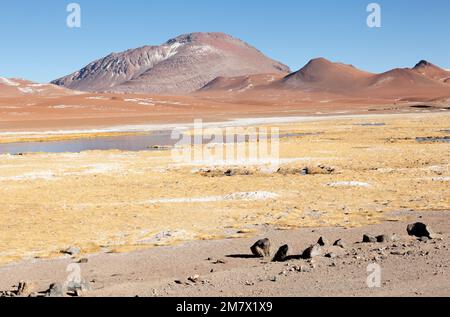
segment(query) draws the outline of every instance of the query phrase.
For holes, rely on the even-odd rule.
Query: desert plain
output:
[[[411,219],[427,218],[441,234],[439,250],[448,247],[448,213],[450,209],[450,145],[445,138],[449,133],[449,111],[436,112],[421,109],[407,113],[328,116],[273,124],[269,122],[261,123],[259,127],[275,126],[280,129],[280,160],[278,169],[268,168],[267,163],[253,164],[244,161],[231,164],[203,165],[175,162],[170,148],[153,151],[89,151],[78,153],[25,153],[18,155],[0,155],[0,194],[2,205],[0,212],[0,288],[5,290],[28,277],[42,290],[50,283],[55,269],[61,270],[57,275],[62,279],[67,275],[64,264],[90,258],[82,277],[94,282],[86,294],[97,295],[149,296],[168,295],[222,295],[234,296],[239,295],[368,295],[365,284],[366,273],[360,262],[373,259],[351,254],[350,246],[363,238],[358,233],[376,228],[379,234],[396,234],[406,241],[393,243],[396,247],[421,244],[407,235],[406,226]],[[320,237],[319,233],[329,235],[329,240],[347,237],[349,247],[338,258],[338,262],[350,257],[349,264],[338,264],[337,272],[345,267],[345,279],[361,279],[359,287],[349,282],[343,291],[327,284],[322,280],[317,292],[301,288],[295,292],[287,286],[303,280],[306,273],[295,276],[280,289],[272,276],[255,283],[268,270],[273,275],[283,274],[283,264],[266,262],[260,265],[258,259],[226,256],[234,253],[251,255],[250,247],[257,238],[268,237],[282,244],[306,247]],[[432,270],[408,288],[402,289],[406,282],[400,274],[398,283],[389,289],[378,289],[374,294],[407,295],[449,295],[448,279],[439,279],[428,292],[421,286],[430,284],[429,279],[437,277]],[[444,258],[432,257],[427,260],[439,266],[444,278],[449,272],[448,253]],[[418,267],[405,257],[405,275],[412,274]],[[319,262],[319,269],[315,263],[311,277],[320,273],[331,264]],[[179,281],[197,274],[201,275],[202,283]],[[389,265],[390,274],[399,269],[397,260]],[[117,272],[106,270],[109,275],[102,275],[104,266],[117,268]],[[71,255],[60,253],[72,247],[78,251]],[[135,264],[120,273],[128,259]],[[209,281],[218,278],[217,288],[210,288]],[[304,260],[293,260],[286,265],[300,265]],[[129,281],[140,276],[139,287]],[[9,142],[24,135],[8,135]],[[223,262],[222,273],[214,271]],[[213,258],[226,259],[211,264]],[[53,136],[40,135],[41,141]],[[109,286],[95,287],[107,281]],[[93,268],[90,262],[101,263]],[[32,266],[38,268],[25,271]]]

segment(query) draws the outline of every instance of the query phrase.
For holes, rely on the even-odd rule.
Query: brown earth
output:
[[[297,255],[322,236],[331,243],[341,238],[346,248],[324,246],[322,255],[311,260],[292,259],[286,262],[275,263],[251,257],[250,248],[256,238],[244,238],[228,240],[190,242],[179,245],[121,254],[101,254],[89,256],[87,263],[79,264],[82,279],[89,284],[90,290],[84,292],[82,296],[177,296],[188,297],[204,296],[251,297],[282,296],[444,296],[450,296],[450,281],[447,277],[450,273],[449,212],[440,211],[404,212],[391,213],[389,222],[358,228],[308,228],[285,231],[276,230],[265,226],[257,236],[270,238],[273,252],[281,245],[287,243],[290,248],[289,255]],[[51,283],[62,283],[68,278],[67,266],[78,261],[68,256],[64,259],[29,261],[0,268],[0,290],[11,290],[22,280],[31,282],[31,292],[45,291]],[[415,221],[425,222],[441,234],[438,239],[422,242],[406,234],[406,225]],[[365,233],[374,234],[397,234],[398,240],[394,242],[378,243],[360,243]],[[381,276],[381,287],[370,288],[367,283],[373,264],[379,265]],[[336,254],[335,258],[322,257],[328,251]]]

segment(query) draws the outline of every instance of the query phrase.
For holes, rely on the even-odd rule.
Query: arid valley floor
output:
[[[159,151],[90,151],[79,153],[40,153],[17,155],[0,154],[0,290],[8,290],[22,280],[32,283],[35,292],[45,291],[51,283],[62,283],[67,276],[66,268],[69,263],[81,262],[82,276],[90,285],[84,295],[167,296],[255,295],[294,296],[429,295],[446,296],[450,294],[449,267],[450,157],[450,145],[447,138],[450,133],[450,112],[416,111],[401,113],[334,116],[272,124],[268,122],[259,125],[280,127],[280,145],[281,167],[273,171],[262,165],[243,164],[212,166],[201,166],[171,161],[171,149]],[[341,238],[346,244],[345,248],[328,247],[336,254],[336,258],[319,257],[311,261],[296,259],[283,263],[271,263],[252,258],[249,247],[259,238],[271,238],[274,252],[283,244],[290,244],[290,255],[298,255],[306,247],[316,242],[321,235],[331,242]],[[440,238],[425,242],[407,236],[406,225],[419,220],[431,225]],[[380,264],[384,272],[382,288],[370,289],[366,286],[367,266],[370,262]],[[398,241],[384,244],[360,244],[364,233],[398,235]],[[27,135],[13,134],[4,137],[2,142],[27,141]],[[74,137],[69,135],[38,135],[40,141]],[[61,251],[71,247],[79,249],[74,255],[63,255]],[[301,173],[307,167],[307,176]]]

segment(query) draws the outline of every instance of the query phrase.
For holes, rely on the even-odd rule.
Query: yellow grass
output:
[[[286,168],[315,167],[320,164],[335,167],[335,173],[303,176],[290,174],[256,172],[250,175],[208,177],[196,171],[198,167],[174,163],[170,158],[171,152],[139,152],[97,151],[78,154],[33,154],[22,156],[0,155],[0,264],[27,258],[59,256],[59,251],[70,246],[80,246],[85,254],[102,251],[121,252],[159,245],[168,245],[194,239],[214,239],[256,235],[266,224],[281,229],[317,226],[340,226],[351,227],[374,223],[391,217],[387,212],[406,209],[423,210],[450,210],[450,145],[446,143],[418,144],[414,137],[446,135],[441,130],[449,128],[450,115],[427,115],[423,114],[379,119],[375,122],[385,122],[386,126],[359,126],[354,123],[373,122],[373,119],[350,119],[290,124],[279,126],[282,132],[322,132],[316,135],[281,139],[281,157],[301,159],[287,164]],[[148,203],[156,199],[220,196],[238,192],[251,192],[264,191],[278,194],[279,198],[274,200],[244,201],[238,200],[186,203]],[[327,184],[343,181],[367,182],[371,187],[332,187]],[[170,237],[161,233],[171,231]],[[236,168],[258,169],[249,166]]]

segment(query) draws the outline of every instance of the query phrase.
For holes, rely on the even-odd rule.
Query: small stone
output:
[[[32,291],[32,285],[28,282],[24,281],[20,281],[17,287],[16,295],[19,296],[23,296],[25,297],[30,295]]]
[[[61,250],[61,253],[71,255],[76,255],[81,253],[81,249],[77,247],[71,246],[73,247],[70,247],[64,250]]]
[[[335,253],[331,252],[329,254],[328,252],[325,256],[325,257],[329,258],[333,258],[332,259],[337,257],[337,255]]]
[[[320,237],[317,243],[318,245],[322,246],[322,247],[327,245],[329,244],[327,240],[325,238],[321,237]]]
[[[288,245],[284,245],[282,246],[281,246],[275,255],[272,261],[275,262],[282,262],[286,260],[289,248]]]
[[[392,236],[388,235],[381,235],[376,237],[377,242],[382,243],[390,242],[393,241]]]
[[[423,236],[418,239],[422,242],[426,242],[430,240],[427,236]]]
[[[61,284],[57,283],[52,283],[49,287],[49,288],[46,292],[46,296],[49,297],[63,297],[64,295],[63,288]]]
[[[229,177],[235,175],[235,173],[230,169],[228,169],[228,170],[224,172],[224,175]]]
[[[13,292],[9,291],[1,291],[0,293],[0,297],[14,297],[17,295]]]
[[[343,239],[338,239],[340,240],[335,241],[333,245],[333,246],[337,246],[343,249],[347,248],[346,247],[345,243],[341,240]]]
[[[409,236],[415,236],[419,238],[424,237],[431,239],[435,238],[435,236],[430,227],[423,223],[417,222],[418,223],[411,224],[407,226],[407,231]]]
[[[83,281],[70,281],[66,286],[66,290],[69,292],[74,293],[78,290],[82,291],[86,291],[90,290],[90,284]]]
[[[312,268],[304,266],[301,266],[300,268],[300,272],[304,273],[308,273],[312,272]]]
[[[269,257],[270,255],[270,240],[266,238],[264,239],[259,240],[250,248],[252,253],[252,254],[256,256],[257,257]]]
[[[368,234],[364,234],[363,239],[363,243],[375,243],[377,242],[377,238]]]
[[[320,245],[316,244],[312,246],[311,246],[304,251],[302,255],[302,258],[305,259],[311,259],[317,256],[320,256],[322,252]]]
[[[199,280],[200,276],[196,274],[196,275],[189,277],[188,276],[188,281],[195,283],[197,283]]]
[[[83,264],[88,263],[88,259],[86,258],[82,258],[76,263]]]
[[[74,291],[73,294],[74,297],[83,297],[84,294],[82,290],[78,289]]]

